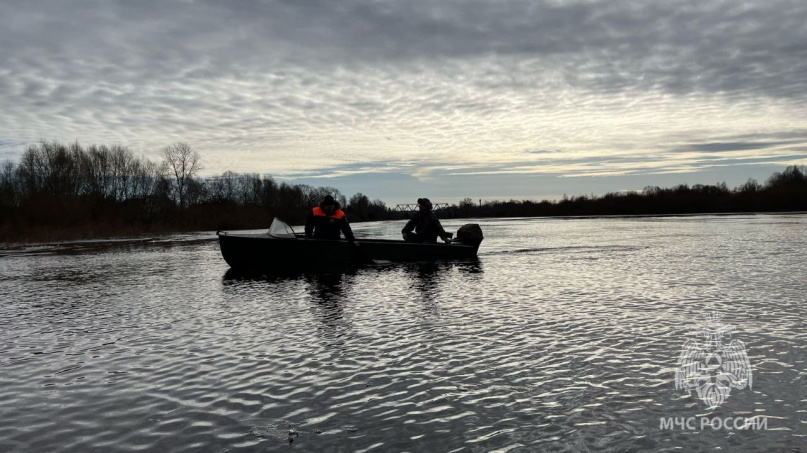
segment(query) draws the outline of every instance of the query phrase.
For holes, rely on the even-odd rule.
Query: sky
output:
[[[480,0],[290,0],[286,1],[138,0],[1,0],[0,5],[0,160],[17,160],[26,147],[43,139],[88,144],[121,144],[156,162],[161,147],[187,141],[202,156],[204,176],[230,171],[266,174],[281,180],[336,187],[348,195],[359,192],[394,204],[426,196],[437,202],[471,199],[548,198],[696,183],[740,185],[750,177],[763,181],[773,172],[807,160],[807,2],[771,0],[562,1]]]

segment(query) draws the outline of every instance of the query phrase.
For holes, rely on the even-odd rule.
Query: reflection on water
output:
[[[480,221],[486,235],[477,262],[369,266],[336,273],[246,274],[227,270],[215,243],[195,235],[164,239],[159,243],[117,243],[100,246],[71,245],[13,250],[0,259],[0,451],[213,450],[271,451],[292,448],[308,451],[336,450],[419,451],[631,451],[658,450],[801,451],[805,441],[807,289],[803,277],[807,253],[807,216],[764,216],[561,220],[557,219],[495,219]],[[753,389],[735,390],[723,405],[709,412],[697,397],[674,390],[673,369],[692,325],[703,317],[707,304],[718,306],[746,346],[754,374]],[[768,431],[662,430],[658,424],[661,417],[704,417],[770,416]],[[396,237],[402,226],[396,222],[355,225],[358,235]],[[462,221],[445,221],[454,230]]]

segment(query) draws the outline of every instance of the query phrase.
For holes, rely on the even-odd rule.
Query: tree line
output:
[[[211,177],[199,177],[203,160],[188,143],[175,143],[162,149],[158,163],[138,156],[124,146],[66,144],[43,141],[27,148],[17,163],[5,161],[0,168],[0,242],[20,242],[150,234],[177,231],[265,228],[274,216],[293,224],[302,224],[311,209],[328,193],[341,203],[351,221],[401,219],[412,214],[390,211],[383,202],[358,193],[348,198],[335,188],[285,183],[260,174],[227,172]],[[437,213],[443,217],[518,217],[596,215],[636,215],[749,212],[807,211],[807,169],[802,166],[789,166],[782,172],[776,172],[763,184],[752,179],[733,189],[722,183],[714,185],[681,185],[670,188],[647,187],[643,190],[586,196],[565,197],[556,201],[511,200],[476,203],[468,198]]]
[[[30,241],[146,234],[173,231],[189,231],[265,227],[275,215],[291,223],[301,224],[312,207],[329,194],[339,201],[353,221],[384,219],[387,211],[385,204],[359,193],[347,199],[337,188],[284,183],[258,174],[241,174],[228,171],[213,177],[199,177],[203,160],[188,143],[176,143],[162,149],[159,163],[140,157],[124,146],[67,144],[43,141],[27,148],[17,163],[5,161],[0,169],[0,242]]]
[[[450,208],[446,214],[458,217],[520,217],[553,216],[618,215],[648,215],[710,213],[807,211],[807,169],[803,166],[789,166],[782,172],[776,172],[762,184],[753,179],[733,189],[722,183],[711,185],[680,185],[670,188],[649,186],[640,191],[609,193],[602,196],[565,196],[559,201],[532,201],[528,200],[492,201],[478,204],[468,197]]]

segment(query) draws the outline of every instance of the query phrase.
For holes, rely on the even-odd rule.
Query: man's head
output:
[[[320,204],[320,206],[324,211],[329,212],[333,212],[335,209],[335,201],[332,195],[326,195],[322,200]]]
[[[428,198],[419,198],[417,201],[420,213],[421,212],[422,212],[426,213],[431,211],[432,209],[432,204]]]

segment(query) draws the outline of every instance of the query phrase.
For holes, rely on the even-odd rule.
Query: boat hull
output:
[[[270,269],[283,270],[338,267],[344,267],[377,261],[388,262],[406,262],[456,260],[471,260],[476,258],[478,246],[455,243],[449,244],[422,244],[388,240],[360,240],[360,246],[356,247],[343,240],[325,240],[298,238],[279,238],[264,234],[252,235],[221,232],[218,235],[221,252],[228,265],[234,269]]]

